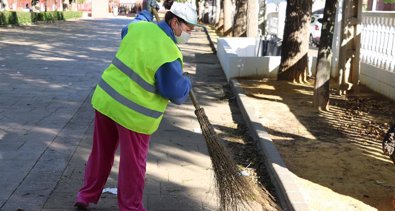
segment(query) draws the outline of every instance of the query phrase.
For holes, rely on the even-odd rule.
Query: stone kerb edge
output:
[[[310,209],[304,200],[303,196],[296,184],[294,180],[295,175],[288,170],[278,151],[274,145],[271,139],[256,115],[255,108],[249,103],[247,103],[249,99],[245,95],[240,87],[240,84],[237,79],[231,79],[230,84],[232,91],[235,95],[237,102],[247,126],[248,126],[250,134],[256,142],[261,155],[262,155],[266,166],[269,171],[269,174],[274,185],[279,198],[280,204],[283,210],[305,211]]]

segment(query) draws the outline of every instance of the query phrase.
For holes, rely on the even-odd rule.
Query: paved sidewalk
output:
[[[100,20],[87,19],[74,22],[69,22],[20,28],[0,28],[0,129],[0,210],[9,211],[20,208],[26,210],[73,210],[74,197],[82,183],[84,167],[90,151],[92,129],[93,111],[90,105],[90,95],[102,72],[112,59],[120,40],[120,28],[131,19],[114,19]],[[159,130],[152,138],[148,160],[146,186],[144,197],[144,205],[149,211],[174,210],[217,210],[217,199],[215,195],[213,172],[203,136],[199,132],[199,125],[194,114],[194,109],[190,102],[182,106],[170,105]],[[234,114],[224,91],[227,82],[216,56],[212,52],[204,30],[197,29],[189,43],[181,47],[184,55],[185,68],[192,76],[197,96],[212,124],[231,129],[236,127],[233,119],[242,119],[240,113]],[[93,210],[118,210],[116,196],[105,192],[97,205],[92,205]],[[116,187],[118,156],[106,187]]]
[[[15,210],[20,207],[29,210],[40,210],[60,178],[69,163],[71,157],[92,120],[91,110],[87,110],[89,103],[89,96],[102,71],[110,61],[119,39],[119,27],[128,20],[108,20],[102,21],[84,20],[76,22],[66,22],[28,27],[0,28],[0,166],[0,210]]]

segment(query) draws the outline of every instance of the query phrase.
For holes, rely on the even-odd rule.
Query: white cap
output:
[[[190,3],[184,3],[174,2],[171,7],[170,10],[173,14],[180,18],[181,18],[187,22],[187,23],[195,25],[197,24],[197,16],[196,7],[194,6]]]

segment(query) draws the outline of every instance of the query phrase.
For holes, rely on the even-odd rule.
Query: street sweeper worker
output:
[[[112,167],[115,153],[119,143],[120,147],[120,158],[117,193],[119,210],[124,211],[145,211],[142,201],[146,168],[146,159],[151,135],[157,130],[169,101],[178,104],[183,103],[188,97],[191,86],[189,78],[183,75],[183,57],[176,43],[186,43],[197,21],[196,9],[190,3],[179,3],[175,2],[165,16],[165,20],[157,24],[150,22],[142,21],[128,25],[128,32],[121,42],[118,50],[112,62],[103,73],[93,94],[92,103],[95,113],[92,149],[86,165],[83,184],[77,195],[75,205],[79,209],[87,209],[90,203],[97,203],[99,199]]]

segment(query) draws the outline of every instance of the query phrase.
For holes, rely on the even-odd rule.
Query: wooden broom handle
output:
[[[158,23],[160,20],[157,10],[156,9],[156,8],[152,7],[152,12],[154,15]]]
[[[196,110],[200,109],[200,107],[196,97],[192,89],[192,86],[191,89],[189,93],[189,95],[194,106]]]
[[[194,90],[193,92],[193,88],[192,85],[189,93],[189,95],[194,106],[196,110],[200,109],[200,106],[195,95]],[[185,72],[182,74],[188,77],[190,77],[188,72]]]

